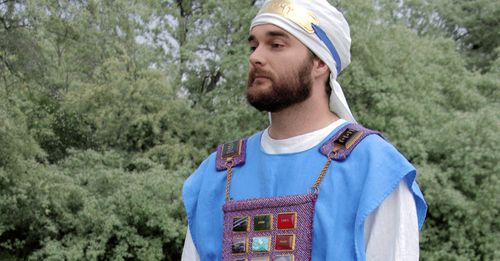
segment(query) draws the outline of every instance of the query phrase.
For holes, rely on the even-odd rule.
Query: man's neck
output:
[[[327,104],[322,106],[314,103],[314,99],[310,99],[298,104],[294,105],[279,112],[271,113],[271,125],[269,129],[269,134],[272,139],[284,139],[293,137],[324,128],[333,122],[339,119],[335,114],[330,111]]]

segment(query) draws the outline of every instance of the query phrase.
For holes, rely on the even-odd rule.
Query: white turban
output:
[[[305,45],[323,61],[327,64],[330,70],[330,84],[332,91],[329,101],[330,110],[336,113],[339,117],[352,122],[356,122],[350,110],[340,85],[336,80],[337,76],[350,62],[350,50],[351,42],[349,26],[343,15],[334,7],[325,0],[270,0],[265,3],[258,14],[252,21],[250,29],[257,25],[268,24],[273,24],[285,30],[294,36]]]

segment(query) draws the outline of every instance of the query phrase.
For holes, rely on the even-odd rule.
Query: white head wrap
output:
[[[250,29],[257,25],[268,24],[273,24],[285,30],[294,36],[305,45],[323,61],[327,64],[330,69],[330,84],[332,91],[329,101],[330,110],[336,113],[339,117],[352,122],[356,122],[350,110],[340,85],[336,80],[337,76],[350,62],[350,50],[351,42],[349,26],[343,15],[334,7],[325,0],[270,0],[265,3],[258,14],[252,21]]]

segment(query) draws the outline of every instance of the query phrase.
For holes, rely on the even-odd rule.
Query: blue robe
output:
[[[316,204],[313,225],[312,260],[365,260],[364,245],[364,221],[397,187],[401,180],[405,181],[413,194],[417,210],[419,230],[422,227],[426,212],[426,204],[419,188],[415,181],[415,168],[390,144],[378,135],[369,135],[361,141],[346,160],[332,162],[319,188],[319,196]],[[230,195],[235,200],[263,197],[303,194],[307,193],[319,174],[327,159],[319,150],[320,146],[329,139],[343,126],[338,126],[323,142],[312,148],[302,152],[286,154],[266,154],[260,146],[261,131],[248,138],[246,164],[234,168]],[[215,154],[213,152],[186,181],[183,188],[183,197],[192,238],[201,260],[222,260],[223,216],[222,206],[225,199],[226,172],[216,170]]]

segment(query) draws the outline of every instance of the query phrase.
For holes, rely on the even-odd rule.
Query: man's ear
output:
[[[329,66],[328,68],[327,64],[320,59],[316,57],[317,58],[313,58],[313,77],[318,78],[328,77],[330,73]]]

